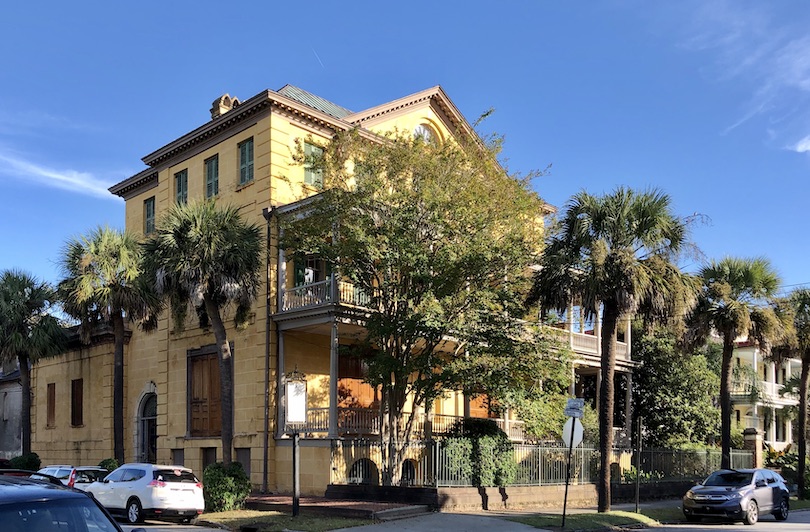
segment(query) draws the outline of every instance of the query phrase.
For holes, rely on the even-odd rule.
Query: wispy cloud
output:
[[[95,126],[78,122],[63,116],[54,115],[40,110],[28,110],[20,111],[4,109],[0,109],[0,135],[18,135],[22,134],[39,135],[47,131],[95,131],[99,129]]]
[[[810,135],[808,135],[789,148],[790,149],[799,153],[810,153]]]
[[[713,55],[714,61],[709,73],[720,81],[734,83],[741,87],[751,87],[748,101],[743,104],[740,117],[727,127],[724,133],[728,133],[758,117],[775,115],[780,117],[781,127],[775,132],[783,144],[793,144],[786,140],[800,138],[808,134],[807,125],[810,121],[810,37],[805,30],[810,19],[804,12],[791,12],[789,8],[777,3],[748,3],[735,0],[717,0],[709,2],[702,1],[697,4],[684,44],[687,49]],[[790,120],[783,119],[786,114],[791,116]]]
[[[14,180],[27,183],[35,182],[44,186],[65,190],[76,193],[111,200],[119,200],[116,196],[109,193],[108,189],[113,183],[106,182],[89,173],[66,169],[53,169],[33,163],[13,154],[0,152],[0,177],[7,180]]]

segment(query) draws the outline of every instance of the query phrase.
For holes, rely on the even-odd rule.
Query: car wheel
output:
[[[749,503],[744,516],[743,521],[745,525],[751,525],[755,524],[758,520],[759,512],[757,502],[752,500]]]
[[[142,509],[141,502],[136,498],[134,498],[129,500],[127,504],[126,513],[127,521],[132,524],[139,523],[143,520]]]
[[[783,498],[780,504],[774,512],[774,517],[775,515],[776,520],[783,521],[787,519],[789,514],[789,504],[787,499]]]

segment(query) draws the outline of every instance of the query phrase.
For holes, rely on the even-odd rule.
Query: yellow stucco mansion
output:
[[[267,275],[253,309],[251,326],[240,332],[229,326],[234,368],[234,459],[244,464],[255,486],[285,493],[291,490],[291,441],[283,432],[282,384],[285,373],[297,368],[308,376],[308,425],[303,430],[301,492],[322,495],[331,478],[331,441],[341,438],[368,437],[375,433],[374,390],[362,381],[362,367],[339,356],[337,345],[356,335],[358,325],[351,312],[362,304],[361,295],[334,279],[316,258],[302,262],[288,261],[283,250],[277,248],[273,217],[292,210],[304,197],[320,191],[321,174],[292,158],[299,144],[308,152],[340,131],[357,128],[371,132],[406,131],[441,141],[475,133],[440,86],[355,113],[289,84],[277,91],[266,90],[244,101],[225,95],[215,100],[209,121],[142,158],[148,168],[109,189],[126,201],[126,229],[145,236],[154,230],[156,220],[174,203],[215,196],[241,208],[242,218],[267,228]],[[152,461],[185,465],[200,473],[205,465],[220,459],[219,381],[213,332],[190,323],[183,332],[175,332],[165,312],[156,331],[147,334],[133,327],[125,349],[125,451],[127,461]],[[112,334],[100,330],[88,346],[75,341],[70,353],[38,363],[33,372],[32,447],[46,463],[95,464],[112,455]],[[576,358],[580,385],[598,389],[599,333],[573,321],[574,311],[563,325]],[[440,430],[462,416],[490,417],[486,404],[452,392],[430,412],[424,414],[424,430]],[[628,378],[632,371],[628,326],[618,344],[617,370]],[[507,414],[496,421],[514,440],[522,437],[522,424]]]

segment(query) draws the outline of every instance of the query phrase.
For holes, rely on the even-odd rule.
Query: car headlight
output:
[[[688,499],[694,499],[694,494],[692,490],[688,490],[685,496]]]
[[[736,492],[730,492],[728,495],[729,500],[734,500],[742,498],[744,494],[741,492],[734,491]]]

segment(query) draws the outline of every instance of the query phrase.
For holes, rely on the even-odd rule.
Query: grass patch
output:
[[[613,511],[605,513],[578,513],[566,516],[565,530],[592,530],[621,525],[634,525],[657,526],[659,522],[645,515],[622,511]],[[562,516],[558,514],[538,514],[529,516],[512,517],[508,518],[513,521],[522,523],[539,528],[561,529]]]
[[[805,509],[810,508],[810,500],[800,500],[795,497],[791,497],[790,504],[790,509],[792,510]]]
[[[227,527],[233,531],[238,531],[242,525],[256,526],[259,531],[266,532],[279,532],[285,529],[308,532],[322,532],[337,529],[371,524],[372,520],[366,519],[334,517],[313,514],[309,515],[302,514],[297,517],[293,517],[288,513],[272,511],[238,510],[225,512],[205,513],[198,520],[219,524]]]

